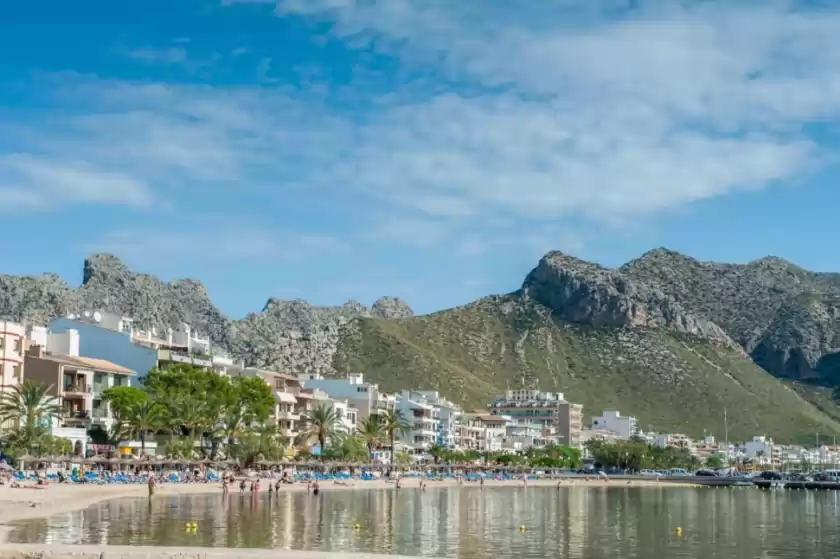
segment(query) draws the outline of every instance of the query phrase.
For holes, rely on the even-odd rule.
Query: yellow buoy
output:
[[[360,524],[358,523],[357,522],[354,526],[354,527],[356,530],[360,529]]]
[[[675,531],[675,532],[677,536],[681,536],[682,532],[682,531],[681,527],[677,527]]]
[[[525,525],[521,525],[520,527],[520,531],[522,532],[526,531],[526,527]]]
[[[189,530],[191,528],[191,524],[189,522],[185,524],[185,530]]]

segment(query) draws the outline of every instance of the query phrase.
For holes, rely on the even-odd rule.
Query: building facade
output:
[[[582,444],[581,433],[583,426],[583,410],[582,405],[566,401],[562,393],[547,392],[526,389],[510,390],[494,399],[489,408],[491,415],[509,417],[516,422],[523,422],[542,425],[553,429],[559,443],[577,447]]]
[[[378,384],[365,382],[362,373],[352,373],[341,379],[326,378],[317,374],[302,374],[298,377],[305,387],[320,390],[328,394],[330,398],[346,399],[350,405],[357,410],[357,420],[359,421],[373,414],[379,414],[396,408],[396,401],[395,397],[380,390]]]
[[[22,382],[24,377],[25,351],[26,328],[22,325],[6,321],[0,321],[0,394],[7,393]]]
[[[628,439],[635,435],[638,431],[637,423],[635,417],[622,416],[618,410],[605,410],[601,416],[593,417],[591,425],[593,429],[605,429],[616,433],[620,439]]]

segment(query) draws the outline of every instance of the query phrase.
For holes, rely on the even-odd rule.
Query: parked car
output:
[[[668,475],[671,476],[690,476],[691,474],[686,470],[682,468],[673,468],[668,471]]]
[[[697,477],[720,477],[718,473],[716,471],[707,469],[703,469],[696,471],[694,475]]]
[[[814,481],[812,477],[806,474],[799,472],[791,472],[785,476],[788,481],[801,482],[807,482]]]
[[[657,471],[645,469],[638,472],[638,475],[643,476],[658,476],[660,475]]]
[[[769,471],[764,471],[759,474],[756,478],[757,479],[775,481],[779,481],[784,479],[784,476],[780,473],[775,471],[767,470]]]

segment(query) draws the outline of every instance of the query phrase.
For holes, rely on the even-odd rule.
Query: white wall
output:
[[[49,333],[46,349],[51,353],[59,355],[74,356],[79,356],[79,334],[77,330],[70,329],[62,333]]]

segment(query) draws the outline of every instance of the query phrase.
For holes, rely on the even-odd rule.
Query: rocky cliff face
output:
[[[573,322],[616,328],[629,327],[661,328],[689,334],[735,347],[735,343],[716,323],[691,313],[680,305],[675,299],[662,291],[643,282],[634,280],[620,271],[607,269],[558,252],[551,252],[542,258],[538,265],[528,276],[523,285],[523,292],[553,310],[560,318]]]
[[[86,310],[101,309],[133,317],[138,327],[164,329],[185,322],[201,333],[209,336],[214,343],[251,365],[295,371],[330,372],[333,354],[342,330],[352,318],[367,317],[388,319],[409,317],[414,314],[405,302],[395,297],[381,297],[370,309],[352,300],[339,307],[318,307],[303,301],[286,301],[270,298],[261,313],[252,313],[240,320],[232,320],[213,304],[201,282],[189,279],[164,282],[153,276],[132,271],[113,255],[96,254],[84,262],[83,284],[75,290],[54,274],[25,277],[0,275],[0,317],[22,323],[45,324],[51,319]]]
[[[742,265],[699,261],[672,251],[656,249],[618,269],[625,276],[645,283],[674,298],[687,310],[722,327],[762,367],[777,376],[798,379],[820,377],[828,374],[824,360],[840,351],[840,274],[810,272],[779,258],[769,257]]]

